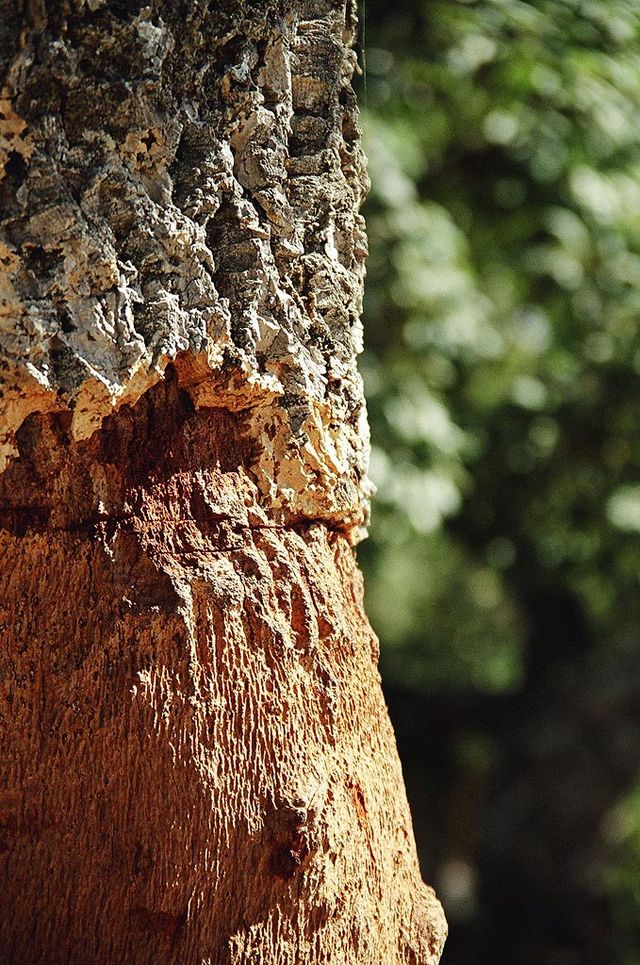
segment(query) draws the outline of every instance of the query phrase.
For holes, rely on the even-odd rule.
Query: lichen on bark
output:
[[[360,313],[366,242],[359,207],[366,184],[353,89],[355,10],[345,0],[237,0],[136,3],[119,0],[15,0],[0,12],[0,394],[0,622],[4,636],[0,670],[0,948],[3,962],[182,963],[245,965],[436,963],[446,930],[436,898],[420,880],[401,775],[376,671],[377,643],[365,619],[353,549],[368,515],[367,426],[356,356],[361,346]]]

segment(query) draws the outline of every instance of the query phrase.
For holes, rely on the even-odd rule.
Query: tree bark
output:
[[[352,88],[354,12],[345,0],[237,0],[135,3],[130,0],[6,0],[0,6],[0,265],[0,453],[0,956],[5,963],[199,963],[211,965],[438,962],[446,927],[434,893],[420,881],[402,777],[376,671],[377,644],[363,613],[361,583],[352,551],[367,521],[366,421],[357,366],[365,237],[358,209],[366,183]]]

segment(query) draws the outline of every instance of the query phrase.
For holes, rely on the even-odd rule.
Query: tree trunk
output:
[[[351,79],[355,15],[346,0],[157,0],[147,7],[127,0],[3,0],[0,16],[0,114],[2,470],[0,477],[0,954],[4,963],[268,965],[436,963],[444,940],[445,924],[433,892],[420,881],[401,773],[376,671],[376,642],[362,610],[361,582],[352,551],[366,521],[366,422],[356,366],[365,239],[359,206],[365,183]]]

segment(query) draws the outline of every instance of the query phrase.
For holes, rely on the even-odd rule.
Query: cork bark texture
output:
[[[354,12],[345,0],[236,0],[140,3],[117,0],[0,2],[0,926],[1,963],[245,965],[436,965],[447,930],[437,900],[420,879],[402,778],[377,674],[377,644],[366,620],[353,548],[367,519],[366,418],[357,368],[365,238],[359,207],[366,184],[351,77],[354,67]]]

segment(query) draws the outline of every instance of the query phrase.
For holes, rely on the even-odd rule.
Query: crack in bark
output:
[[[62,525],[56,526],[49,523],[52,507],[48,506],[0,506],[0,528],[14,535],[26,535],[31,532],[38,533],[72,533],[86,531],[97,531],[103,526],[114,531],[119,525],[131,522],[141,522],[141,518],[138,514],[132,513],[117,515],[101,515],[80,520],[66,526]],[[338,525],[330,523],[322,519],[303,519],[281,523],[256,523],[242,524],[231,516],[218,516],[216,523],[229,525],[231,533],[239,533],[264,531],[305,533],[314,526],[323,526],[328,532],[346,536],[345,530]],[[201,523],[197,516],[179,518],[148,520],[144,523],[145,527],[162,526],[178,527],[183,524]],[[38,517],[46,516],[46,520],[38,519]]]

